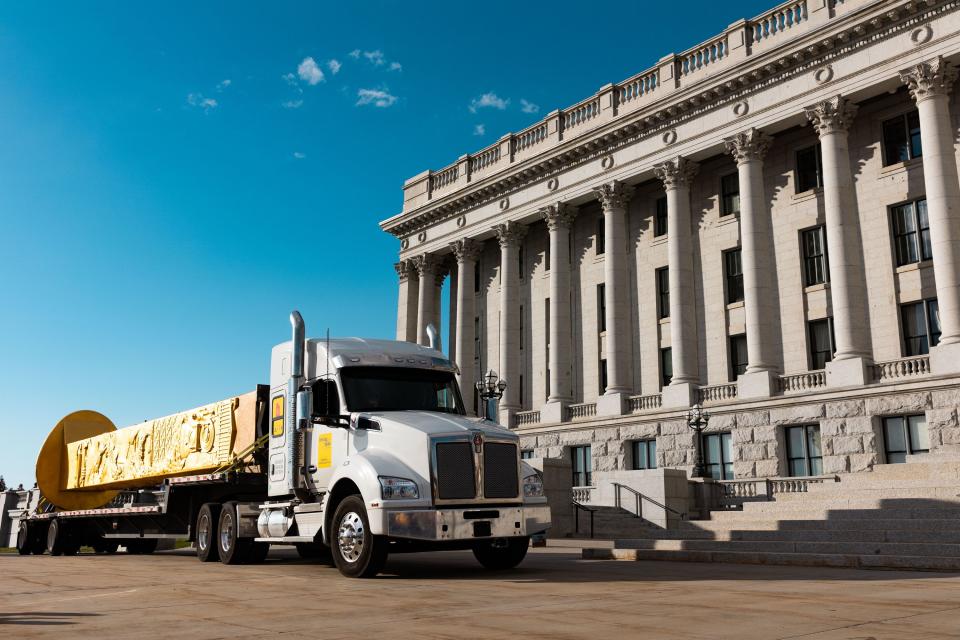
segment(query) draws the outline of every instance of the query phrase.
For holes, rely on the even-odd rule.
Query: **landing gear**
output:
[[[369,523],[362,496],[352,495],[343,500],[337,507],[333,520],[331,546],[334,562],[343,576],[358,578],[374,577],[384,566],[388,553],[388,543],[385,538],[373,535],[370,531]]]
[[[473,548],[474,555],[481,565],[490,570],[502,570],[511,569],[519,565],[526,556],[529,545],[529,537],[521,537],[496,540],[479,543]]]

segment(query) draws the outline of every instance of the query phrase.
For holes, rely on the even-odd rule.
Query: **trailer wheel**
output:
[[[237,517],[237,503],[232,501],[224,504],[221,511],[218,523],[216,539],[220,561],[224,564],[247,564],[251,558],[251,546],[254,540],[239,538],[239,525]]]
[[[17,542],[17,548],[19,555],[29,555],[34,552],[35,542],[32,538],[30,529],[27,521],[21,520],[18,527]]]
[[[216,531],[222,505],[215,503],[206,503],[201,506],[197,519],[195,542],[198,559],[202,562],[213,562],[219,559]]]
[[[63,554],[66,538],[62,523],[57,519],[52,519],[47,530],[46,545],[46,550],[53,556],[58,556]]]
[[[384,566],[388,553],[388,542],[383,536],[373,536],[370,530],[368,518],[363,500],[360,495],[350,495],[338,505],[333,520],[333,527],[331,533],[331,548],[334,562],[343,576],[357,578],[366,578],[375,576]]]
[[[529,545],[529,537],[518,537],[482,542],[474,546],[473,551],[476,558],[484,568],[492,570],[504,570],[514,568],[520,564],[526,556]]]

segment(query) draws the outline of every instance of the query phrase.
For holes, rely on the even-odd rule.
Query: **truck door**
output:
[[[317,424],[313,426],[312,446],[309,454],[311,458],[310,464],[315,467],[312,478],[315,489],[319,491],[325,491],[335,470],[346,459],[349,433],[349,426],[333,426],[322,424]],[[319,399],[321,406],[328,404],[324,407],[326,415],[339,415],[339,394],[335,380],[332,376],[328,379],[323,380],[321,385],[314,386],[315,394],[321,392],[325,396]]]

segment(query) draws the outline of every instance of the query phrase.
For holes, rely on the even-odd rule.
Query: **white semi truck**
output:
[[[297,311],[291,313],[293,339],[273,347],[269,387],[260,384],[256,393],[256,445],[250,448],[254,467],[237,465],[198,475],[170,474],[149,486],[119,491],[107,505],[95,508],[67,509],[50,507],[21,521],[18,543],[20,553],[76,553],[82,544],[101,552],[114,552],[121,543],[132,553],[150,553],[162,538],[186,538],[194,542],[199,560],[233,564],[262,561],[271,545],[295,545],[302,556],[328,556],[345,577],[370,577],[380,572],[389,553],[470,548],[483,566],[493,569],[515,568],[525,557],[531,536],[547,531],[551,521],[540,474],[520,458],[518,436],[497,424],[467,416],[456,380],[456,366],[440,352],[436,332],[430,327],[431,347],[396,341],[359,339],[305,339],[304,322]],[[157,446],[138,436],[129,444],[143,458]],[[203,451],[205,430],[197,426],[195,449]],[[98,473],[105,474],[103,459],[114,460],[109,452],[100,455]],[[38,480],[40,475],[47,444],[38,461]],[[75,487],[57,495],[80,495]],[[51,434],[57,443],[70,437]],[[117,453],[116,466],[128,460]],[[89,473],[91,462],[80,464]]]

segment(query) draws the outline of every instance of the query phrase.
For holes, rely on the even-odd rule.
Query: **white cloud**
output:
[[[361,50],[360,49],[356,49],[347,54],[351,57],[358,60],[361,54]]]
[[[218,101],[212,98],[206,98],[200,93],[189,93],[186,100],[190,106],[203,109],[205,113],[208,113],[209,111],[218,107]]]
[[[380,66],[385,63],[384,54],[379,50],[375,50],[373,51],[364,51],[363,56],[371,63],[376,66]]]
[[[304,159],[306,158],[306,154],[302,152],[298,151],[296,151],[292,154],[295,159]]]
[[[521,107],[521,111],[524,113],[533,114],[539,112],[540,107],[536,104],[528,101],[525,98],[520,100]]]
[[[282,103],[282,107],[289,109],[295,109],[300,108],[303,104],[303,99],[297,99],[295,100],[289,100]]]
[[[312,86],[324,81],[324,74],[312,57],[306,57],[298,66],[297,71],[299,78]]]
[[[376,107],[384,108],[389,107],[396,102],[397,97],[385,90],[365,89],[360,89],[357,94],[358,98],[355,106],[360,106],[372,104]]]
[[[482,108],[494,108],[498,110],[504,110],[509,103],[509,99],[502,99],[492,92],[482,94],[479,98],[473,98],[468,108],[471,113],[475,113]]]
[[[216,91],[220,92],[232,85],[232,80],[228,79],[225,79],[216,85]]]
[[[398,62],[394,62],[396,61],[390,63],[389,68],[390,71],[402,71],[402,65]]]
[[[327,63],[328,68],[332,75],[336,75],[341,69],[342,65],[339,61],[335,59],[330,59]]]
[[[481,123],[474,126],[473,135],[478,136],[482,136],[486,134],[485,125]]]

